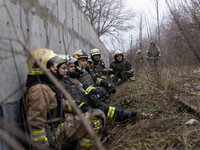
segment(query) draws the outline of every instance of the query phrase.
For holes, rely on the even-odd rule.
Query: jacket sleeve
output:
[[[109,69],[108,74],[111,80],[114,76],[114,70],[112,69],[114,69],[112,64],[111,62]]]
[[[133,70],[132,65],[128,62],[127,61],[125,65],[127,72],[126,70],[126,74],[127,78],[131,80],[131,81],[135,81]]]
[[[33,86],[28,90],[26,97],[26,104],[27,120],[30,126],[31,135],[33,143],[34,142],[38,144],[40,148],[43,148],[48,147],[48,141],[46,135],[45,127],[45,123],[47,120],[47,116],[48,110],[50,110],[56,107],[57,107],[57,102],[55,94],[51,89],[51,88],[46,85],[42,84],[38,84]]]
[[[108,74],[106,66],[105,68],[105,63],[101,60],[100,62],[102,67],[102,74],[101,78],[103,79],[107,79],[107,74]]]

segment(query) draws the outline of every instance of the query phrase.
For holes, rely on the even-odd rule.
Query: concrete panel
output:
[[[33,50],[39,48],[49,48],[53,50],[58,53],[64,53],[66,52],[71,55],[75,50],[82,49],[86,51],[89,55],[90,49],[97,47],[101,50],[103,54],[102,56],[104,61],[107,62],[108,56],[108,51],[103,44],[99,39],[94,30],[81,11],[78,6],[75,0],[15,0],[5,0],[13,17],[20,35],[26,44]],[[1,22],[0,31],[0,104],[3,104],[18,101],[23,93],[24,89],[23,87],[26,80],[26,76],[28,72],[26,62],[27,57],[22,47],[16,40],[16,38],[11,21],[4,7],[0,7],[0,24]],[[0,0],[0,6],[3,6],[3,0]]]

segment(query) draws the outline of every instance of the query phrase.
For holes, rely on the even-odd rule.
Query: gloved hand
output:
[[[106,118],[104,112],[99,109],[94,109],[90,110],[90,111],[94,117],[95,117],[102,120],[103,127],[104,127],[106,122]]]
[[[98,91],[96,95],[99,100],[103,100],[103,101],[109,98],[108,92],[104,89],[104,90],[96,88],[99,89],[96,91]]]
[[[116,92],[116,88],[113,84],[109,83],[108,86],[108,94],[114,93],[113,94],[117,93]]]
[[[153,117],[153,114],[146,111],[140,111],[137,113],[137,117],[143,119],[148,119]]]

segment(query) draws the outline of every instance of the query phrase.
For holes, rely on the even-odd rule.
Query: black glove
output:
[[[115,94],[116,92],[116,87],[112,84],[109,83],[108,88],[108,94],[112,94],[110,93]]]
[[[106,91],[102,90],[101,90],[97,88],[97,94],[96,95],[98,98],[99,99],[103,98],[107,93]]]

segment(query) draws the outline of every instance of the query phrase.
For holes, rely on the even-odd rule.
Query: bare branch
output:
[[[19,43],[24,47],[25,51],[27,51],[29,55],[30,56],[34,59],[38,66],[44,71],[47,76],[52,82],[61,92],[64,96],[66,98],[69,100],[72,106],[72,107],[76,113],[77,113],[80,118],[80,119],[84,126],[87,130],[88,132],[95,141],[98,149],[101,150],[103,150],[104,149],[95,133],[89,125],[89,123],[85,120],[81,111],[78,107],[73,101],[72,97],[70,95],[65,89],[57,80],[40,62],[33,54],[29,47],[24,43],[19,35],[19,33],[16,27],[16,25],[10,11],[7,6],[6,4],[6,0],[4,0],[4,5],[9,16],[12,22],[15,33],[17,37]]]

